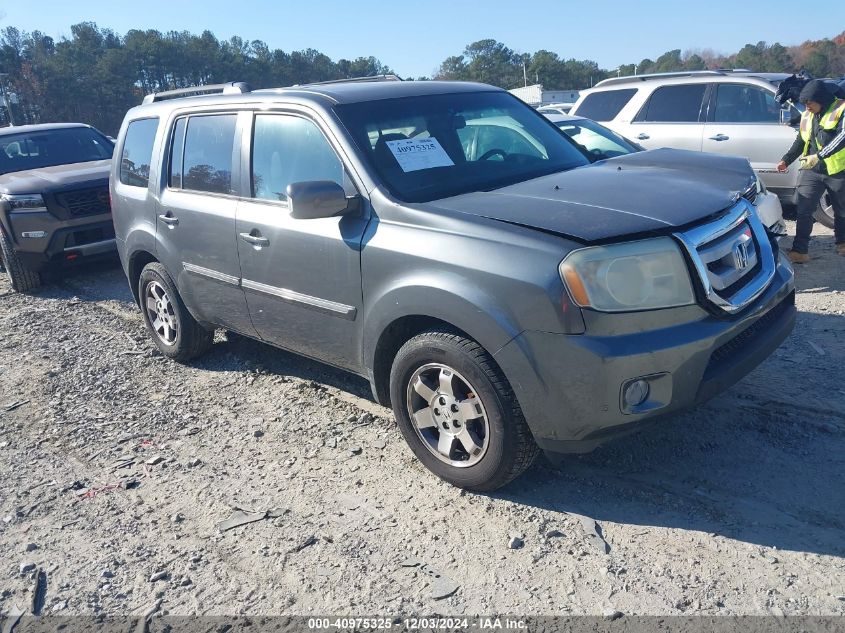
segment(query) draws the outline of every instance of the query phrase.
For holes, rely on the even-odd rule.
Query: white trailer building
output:
[[[579,90],[545,90],[541,84],[536,84],[510,90],[510,92],[530,105],[536,107],[552,104],[574,104],[579,98]]]

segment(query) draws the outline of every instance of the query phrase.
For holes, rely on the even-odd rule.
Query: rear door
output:
[[[704,125],[704,115],[708,85],[703,83],[662,86],[654,90],[632,121],[627,131],[616,130],[649,149],[666,147],[696,151],[701,151]]]
[[[226,112],[191,115],[176,119],[171,131],[166,155],[167,175],[157,214],[157,236],[159,257],[175,281],[185,303],[196,318],[248,334],[254,334],[240,280],[235,224],[240,156],[240,143],[235,143],[238,113]]]
[[[296,219],[291,217],[286,194],[287,186],[295,182],[322,180],[334,181],[343,186],[349,197],[357,193],[342,162],[329,140],[328,131],[306,113],[290,111],[254,114],[252,134],[245,137],[244,152],[250,174],[249,191],[238,207],[236,232],[243,286],[254,325],[261,338],[282,347],[349,369],[360,369],[360,356],[362,293],[360,265],[360,248],[369,216],[364,209],[336,217],[313,219]]]
[[[746,157],[768,188],[783,189],[794,187],[796,165],[790,167],[791,173],[777,173],[776,166],[782,156],[790,147],[797,134],[796,129],[780,122],[780,106],[774,99],[774,92],[752,84],[738,83],[719,83],[714,86],[703,137],[703,151]]]

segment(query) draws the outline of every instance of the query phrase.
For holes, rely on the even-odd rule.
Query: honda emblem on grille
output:
[[[736,243],[733,248],[733,262],[736,270],[743,270],[748,266],[750,257],[749,248],[752,240],[744,240]]]

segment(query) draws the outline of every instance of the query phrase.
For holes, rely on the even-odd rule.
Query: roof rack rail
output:
[[[252,92],[250,85],[245,82],[229,82],[227,83],[196,86],[148,94],[143,98],[143,104],[147,104],[172,99],[197,96],[216,93],[229,94],[240,94]]]
[[[296,84],[291,87],[299,87],[317,85],[321,85],[341,83],[352,82],[367,82],[390,81],[403,81],[402,78],[395,74],[380,74],[382,75],[377,75],[338,79],[315,82],[311,82],[303,84]]]
[[[597,83],[594,87],[610,85],[620,83],[629,83],[635,81],[646,81],[652,79],[661,79],[678,77],[723,75],[728,74],[724,71],[720,70],[702,70],[700,71],[685,71],[661,73],[654,73],[638,75],[631,75],[623,77],[614,77],[603,80]]]

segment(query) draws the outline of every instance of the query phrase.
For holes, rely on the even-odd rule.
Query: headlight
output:
[[[569,254],[560,265],[560,274],[572,298],[577,305],[607,312],[620,312],[675,307],[694,303],[694,295],[687,267],[676,243],[669,237],[627,243],[578,249]]]
[[[43,197],[39,194],[26,194],[22,195],[8,194],[3,194],[0,198],[4,202],[8,204],[11,211],[16,212],[45,212],[47,209]]]

